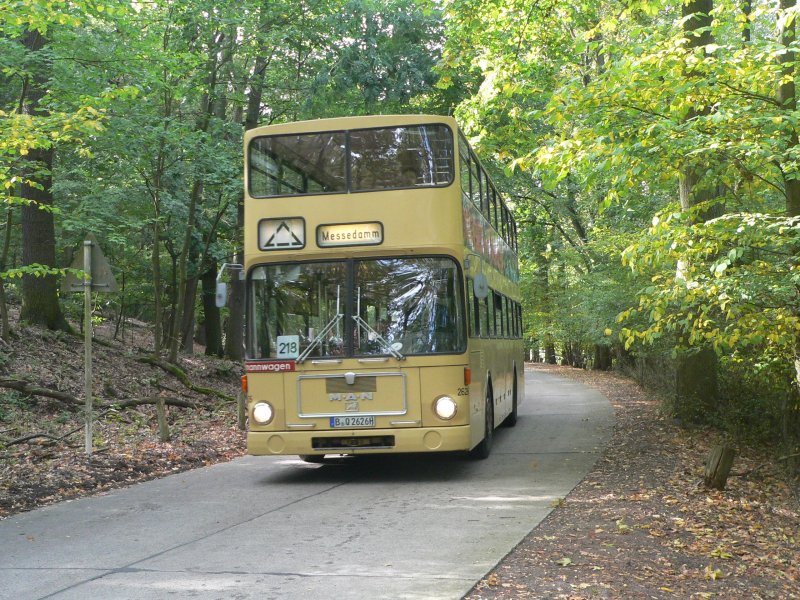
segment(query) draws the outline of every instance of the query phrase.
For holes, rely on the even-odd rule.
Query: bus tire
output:
[[[512,390],[512,409],[511,411],[504,420],[502,424],[505,427],[513,427],[517,424],[518,410],[518,393],[517,374],[514,370]]]
[[[484,425],[484,436],[482,440],[471,452],[471,456],[476,459],[482,460],[488,458],[491,453],[493,442],[494,423],[491,387],[486,398]]]
[[[310,455],[299,455],[299,458],[303,461],[309,463],[323,463],[325,458],[324,454],[313,455],[309,454]]]

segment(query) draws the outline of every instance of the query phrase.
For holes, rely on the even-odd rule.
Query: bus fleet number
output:
[[[277,358],[289,359],[298,357],[299,355],[300,340],[298,335],[289,335],[285,336],[278,336],[276,341],[277,349]]]

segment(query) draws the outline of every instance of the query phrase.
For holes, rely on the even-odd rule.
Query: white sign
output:
[[[299,335],[285,335],[283,336],[277,336],[277,358],[282,359],[295,359],[299,356],[300,344],[300,339]]]
[[[321,247],[361,245],[374,245],[383,243],[383,225],[379,222],[369,222],[365,223],[356,223],[328,225],[320,225],[317,229],[317,244]]]
[[[270,219],[265,219],[259,222],[258,243],[260,250],[285,250],[300,249],[305,246],[305,226],[304,219],[296,217],[294,218]]]

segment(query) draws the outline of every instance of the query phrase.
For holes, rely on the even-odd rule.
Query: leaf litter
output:
[[[627,377],[614,373],[587,371],[562,366],[534,365],[555,375],[570,378],[601,391],[614,405],[616,422],[609,446],[582,482],[509,554],[464,597],[469,600],[539,598],[557,599],[628,598],[800,599],[800,523],[799,480],[790,478],[779,466],[754,469],[770,460],[757,450],[738,447],[734,471],[753,471],[749,477],[731,476],[726,491],[706,490],[702,484],[705,459],[716,437],[711,430],[685,430],[660,412],[658,400]]]

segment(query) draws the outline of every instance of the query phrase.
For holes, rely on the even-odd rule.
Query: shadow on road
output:
[[[470,477],[491,467],[492,462],[497,459],[502,442],[507,433],[502,427],[495,431],[494,455],[483,461],[474,459],[467,453],[430,453],[347,455],[328,454],[321,464],[307,463],[295,456],[270,457],[263,460],[275,461],[283,468],[264,477],[259,483],[264,485],[279,484],[362,483],[395,483],[399,482],[456,481]]]

